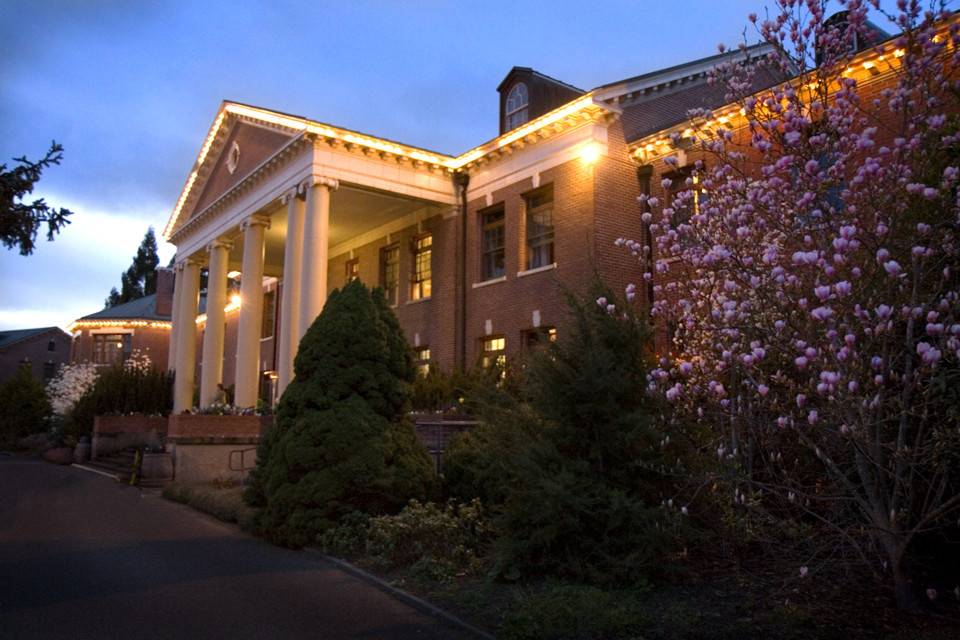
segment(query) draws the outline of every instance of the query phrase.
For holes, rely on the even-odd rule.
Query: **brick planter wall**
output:
[[[91,448],[91,459],[96,460],[98,457],[131,447],[162,446],[164,437],[167,431],[167,417],[138,415],[117,416],[95,416]]]
[[[167,434],[167,448],[173,454],[174,478],[179,482],[191,484],[230,480],[240,483],[255,464],[255,449],[261,433],[273,424],[273,416],[233,416],[179,414],[170,416]]]
[[[258,439],[262,431],[273,424],[273,416],[202,415],[182,414],[170,416],[167,433],[168,441],[177,442],[199,439],[210,443],[227,442],[237,439],[247,440]]]

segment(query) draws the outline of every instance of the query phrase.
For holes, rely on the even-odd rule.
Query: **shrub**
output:
[[[295,362],[295,377],[280,400],[274,427],[261,440],[256,468],[246,495],[250,504],[262,507],[257,519],[260,529],[274,541],[291,546],[305,545],[353,511],[375,514],[398,512],[410,498],[426,499],[434,483],[432,463],[408,419],[410,386],[415,375],[410,350],[396,319],[379,289],[372,292],[357,280],[332,293],[321,314],[302,338]]]
[[[444,453],[443,471],[445,490],[448,496],[465,502],[478,497],[483,504],[494,506],[502,505],[518,484],[519,478],[515,458],[540,436],[543,426],[536,415],[525,406],[510,402],[507,408],[498,408],[492,403],[482,410],[483,420],[471,430],[454,435]]]
[[[102,415],[119,415],[137,413],[152,415],[168,415],[172,409],[172,391],[173,377],[171,373],[155,369],[146,356],[135,354],[130,360],[101,372],[92,385],[83,394],[69,412],[66,428],[74,437],[91,433],[95,416]]]
[[[653,424],[659,406],[645,394],[649,338],[645,325],[629,311],[612,314],[607,308],[615,299],[599,285],[585,301],[569,295],[570,321],[557,342],[528,361],[519,398],[503,392],[492,402],[479,403],[483,426],[456,440],[447,456],[445,468],[450,493],[461,496],[482,495],[496,514],[494,522],[500,536],[495,545],[498,574],[512,579],[542,573],[598,583],[632,583],[665,566],[662,560],[678,534],[679,510],[671,509],[674,487],[666,474],[683,471],[677,463],[685,457],[679,431],[668,440]]]
[[[444,504],[412,500],[399,514],[371,517],[358,511],[342,518],[337,526],[320,534],[319,541],[326,553],[348,556],[362,555],[379,566],[390,569],[410,568],[416,574],[432,580],[448,580],[454,576],[477,572],[481,568],[484,552],[490,541],[492,532],[479,499],[463,504],[452,500]]]
[[[641,599],[643,595],[643,590],[609,591],[592,586],[551,583],[540,591],[522,595],[509,611],[500,630],[499,636],[508,640],[594,640],[604,638],[639,638],[647,625]]]
[[[433,579],[447,579],[458,573],[472,573],[480,568],[483,551],[490,539],[491,531],[479,499],[463,504],[451,500],[442,506],[431,502],[423,503],[413,500],[398,515],[377,517],[370,520],[367,536],[367,553],[375,561],[389,568],[412,567],[415,571]]]
[[[42,431],[45,425],[45,421],[51,414],[51,408],[43,385],[32,375],[29,365],[20,366],[14,376],[0,387],[0,446],[12,446],[22,437]]]
[[[464,412],[469,413],[474,410],[473,401],[484,395],[491,387],[495,387],[500,379],[500,371],[494,368],[485,369],[478,366],[466,371],[445,372],[438,369],[432,369],[428,375],[416,377],[413,384],[411,402],[413,411],[432,412]]]

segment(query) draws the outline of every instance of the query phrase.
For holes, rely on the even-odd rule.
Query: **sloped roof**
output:
[[[683,89],[667,92],[624,108],[621,118],[623,124],[625,139],[629,143],[671,127],[689,119],[689,111],[697,108],[714,109],[730,103],[726,96],[727,87],[721,83],[709,83],[704,79]],[[767,67],[757,69],[749,92],[756,92],[768,88],[786,80],[785,76]]]
[[[128,302],[105,308],[100,311],[84,316],[78,320],[146,320],[169,321],[171,318],[169,314],[161,315],[156,312],[156,294],[151,294]]]
[[[61,333],[65,336],[70,337],[58,327],[53,326],[49,327],[35,328],[14,330],[0,331],[0,350],[14,344],[52,331]]]
[[[580,93],[586,93],[585,90],[563,81],[538,71],[530,67],[514,66],[505,76],[497,88],[497,91],[501,91],[504,86],[516,72],[527,72],[553,83],[567,88]]]

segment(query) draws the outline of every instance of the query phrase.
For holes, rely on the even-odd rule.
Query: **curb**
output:
[[[116,475],[93,468],[82,464],[77,463],[73,463],[69,466],[110,478],[117,481]]]
[[[458,628],[484,640],[497,640],[494,636],[466,622],[460,618],[422,599],[392,585],[384,580],[344,560],[327,555],[318,549],[308,547],[303,550],[328,562],[347,573],[369,583],[422,613],[439,619],[454,627]]]

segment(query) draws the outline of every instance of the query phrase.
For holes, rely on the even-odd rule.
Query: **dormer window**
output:
[[[528,89],[525,83],[521,82],[513,86],[508,95],[506,100],[505,111],[505,129],[509,131],[527,122],[529,118],[528,119],[529,96]]]

